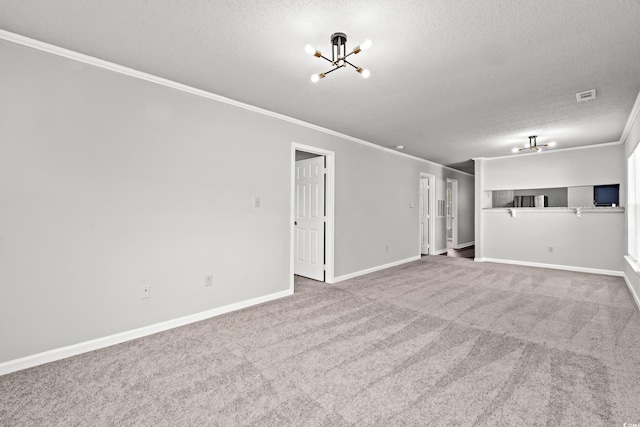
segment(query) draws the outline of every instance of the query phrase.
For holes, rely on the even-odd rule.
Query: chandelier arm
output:
[[[332,72],[337,70],[338,69],[342,67],[336,67],[322,74],[326,75]]]
[[[356,53],[358,53],[353,51],[349,53],[350,54],[345,55],[344,59],[345,59],[350,56]]]
[[[357,70],[359,67],[356,66],[350,62],[346,60],[344,60],[345,63],[351,66]]]
[[[332,60],[322,55],[321,54],[320,58],[324,59],[329,62],[332,63]]]

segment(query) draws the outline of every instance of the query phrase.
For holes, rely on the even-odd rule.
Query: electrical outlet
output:
[[[150,298],[150,286],[148,285],[146,285],[142,287],[142,292],[141,297],[142,299],[146,299]]]
[[[205,278],[205,287],[212,287],[213,285],[213,276],[211,275],[207,275]]]
[[[552,245],[548,246],[548,252],[550,253],[554,253],[554,246],[550,246]]]

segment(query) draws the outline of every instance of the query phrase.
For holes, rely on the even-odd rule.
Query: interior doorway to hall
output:
[[[333,253],[334,249],[333,221],[334,203],[334,153],[324,150],[293,143],[292,150],[291,219],[291,287],[293,291],[295,283],[294,277],[310,279],[321,282],[333,283],[334,277],[333,265],[334,259]]]
[[[294,228],[294,274],[323,282],[325,281],[325,219],[326,215],[325,208],[325,156],[318,154],[301,151],[296,151],[295,172],[295,205]]]
[[[435,199],[435,176],[422,173],[420,174],[419,191],[419,253],[424,256],[435,253],[434,243],[435,239],[435,223],[434,219]]]
[[[470,246],[460,247],[458,236],[458,180],[448,178],[446,181],[446,192],[445,196],[446,210],[446,229],[447,251],[442,255],[459,258],[475,258],[475,246]]]
[[[446,228],[447,248],[448,250],[457,248],[458,244],[457,210],[458,202],[458,181],[454,179],[446,179]]]

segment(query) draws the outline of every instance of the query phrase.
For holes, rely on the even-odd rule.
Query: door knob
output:
[[[294,221],[294,225],[298,226],[297,225],[297,221]]]

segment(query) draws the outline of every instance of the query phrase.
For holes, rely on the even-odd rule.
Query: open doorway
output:
[[[471,259],[475,259],[475,247],[467,245],[460,246],[458,235],[458,203],[459,199],[458,194],[458,181],[454,179],[446,179],[446,221],[447,251],[442,254],[451,257]]]
[[[435,253],[434,243],[435,239],[435,225],[434,216],[435,202],[435,176],[422,173],[420,174],[419,215],[420,226],[419,245],[420,255],[427,255]]]
[[[458,246],[458,225],[457,221],[458,193],[458,181],[454,179],[446,179],[446,198],[447,216],[446,220],[447,228],[447,250],[459,247]]]
[[[333,283],[334,275],[334,153],[329,151],[299,144],[293,143],[291,161],[291,219],[290,264],[291,290],[294,291],[294,275],[308,278],[322,282]]]

